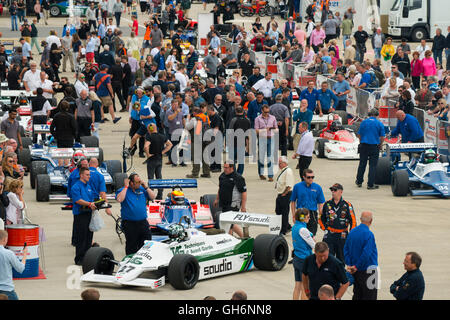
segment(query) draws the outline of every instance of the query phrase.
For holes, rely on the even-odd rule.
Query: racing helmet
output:
[[[341,123],[337,120],[335,120],[331,123],[330,128],[330,130],[334,132],[338,131],[340,124]]]
[[[86,158],[82,151],[79,150],[75,152],[74,153],[72,157],[72,163],[73,165],[77,165],[78,164],[80,160],[85,159],[86,159]]]
[[[182,225],[178,224],[170,224],[167,231],[170,239],[176,239],[183,238],[185,235],[184,227]]]
[[[171,200],[172,204],[183,205],[185,204],[185,197],[183,192],[179,190],[173,190],[171,194]]]
[[[429,149],[425,151],[424,156],[424,162],[426,163],[430,163],[434,162],[437,158],[437,155],[435,151],[431,149]]]

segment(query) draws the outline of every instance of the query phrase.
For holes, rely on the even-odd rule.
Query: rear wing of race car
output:
[[[2,90],[2,94],[1,92],[2,97],[17,97],[22,96],[29,97],[33,97],[37,96],[30,91],[22,90]]]
[[[437,152],[437,147],[435,144],[429,143],[404,143],[402,144],[388,144],[386,147],[387,154],[412,153],[419,153],[424,151],[428,149],[432,149]]]
[[[33,126],[34,132],[35,134],[39,134],[46,133],[44,134],[50,133],[50,125],[46,124],[35,124]]]
[[[75,151],[81,151],[85,156],[85,157],[89,159],[94,157],[98,158],[100,154],[99,148],[51,148],[49,153],[52,159],[70,159]]]
[[[228,211],[220,214],[220,228],[224,230],[229,230],[232,224],[236,224],[241,225],[244,229],[244,234],[249,232],[245,230],[250,226],[262,226],[269,227],[269,232],[272,234],[279,234],[281,230],[281,215],[269,215],[253,213],[230,211]],[[248,234],[245,234],[245,237],[248,237]]]
[[[149,180],[148,184],[149,188],[154,189],[162,189],[179,187],[184,188],[197,188],[197,179],[152,179],[154,180]]]

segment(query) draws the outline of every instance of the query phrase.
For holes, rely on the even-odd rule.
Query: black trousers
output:
[[[361,184],[363,183],[365,170],[366,170],[367,162],[369,162],[368,185],[370,187],[374,186],[376,173],[376,169],[379,156],[379,150],[378,145],[371,145],[362,143],[364,144],[360,144],[360,160],[357,173],[356,183]]]
[[[310,211],[310,219],[308,223],[307,224],[307,228],[313,235],[314,236],[316,235],[318,227],[318,212],[316,211]]]
[[[147,169],[148,179],[150,180],[155,178],[158,179],[162,179],[162,157],[159,159],[152,159],[154,156],[148,160],[147,163]],[[157,200],[161,200],[162,198],[163,193],[163,189],[158,189],[157,197],[156,198]]]
[[[368,284],[369,285],[374,283],[368,278],[375,276],[369,270],[369,274],[366,270],[362,271],[356,271],[353,275],[354,279],[354,283],[353,296],[352,300],[377,300],[377,291],[376,287],[374,288],[369,288]]]
[[[46,124],[47,122],[47,116],[43,115],[41,116],[34,116],[32,117],[33,127],[33,143],[37,143],[38,134],[34,134],[34,125],[37,124]],[[41,137],[44,141],[45,137],[45,134],[41,134]]]
[[[119,103],[120,103],[122,109],[126,108],[125,107],[125,104],[124,99],[122,93],[122,85],[120,84],[113,84],[112,82],[112,88],[115,95],[119,99]],[[115,100],[114,98],[113,101],[114,109],[116,112]]]
[[[332,233],[328,231],[328,233],[324,235],[323,240],[323,241],[327,243],[329,247],[329,253],[337,258],[341,261],[344,262],[344,256],[343,251],[346,239],[347,234],[346,232],[344,237],[342,237],[341,233]]]
[[[95,30],[93,31],[97,30],[97,21],[95,20],[88,20],[89,25],[89,29],[90,31]],[[92,28],[93,26],[93,30]]]
[[[84,118],[78,117],[77,120],[77,132],[78,130],[77,136],[77,140],[80,141],[80,137],[85,136],[91,136],[91,129],[92,119],[90,118]]]
[[[287,156],[287,137],[285,133],[286,129],[286,124],[283,120],[281,126],[279,126],[279,150],[281,151],[281,155],[283,156]]]
[[[74,244],[76,248],[75,259],[74,258],[75,264],[81,264],[85,254],[92,245],[93,233],[89,230],[89,226],[91,219],[92,211],[88,210],[74,216],[73,227],[73,236]]]
[[[290,199],[292,192],[288,192],[285,196],[280,195],[279,193],[276,199],[276,206],[275,211],[277,215],[282,215],[281,233],[284,234],[288,231],[289,227],[289,219],[290,203]]]
[[[132,119],[131,128],[130,126],[129,136],[132,137],[133,137],[135,133],[136,133],[140,126],[141,125],[139,121],[137,120]],[[145,139],[144,137],[140,137],[138,141],[139,149],[139,153],[143,153],[145,141]]]
[[[121,225],[126,239],[126,255],[133,254],[137,252],[143,245],[145,240],[151,240],[152,238],[150,227],[147,220],[134,221],[128,220],[123,220]]]
[[[299,164],[299,174],[302,181],[304,180],[303,175],[303,171],[306,169],[308,169],[311,162],[312,161],[312,157],[302,156],[300,156],[298,164]]]

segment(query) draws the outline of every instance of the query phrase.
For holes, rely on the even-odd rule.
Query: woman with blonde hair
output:
[[[22,223],[22,211],[25,207],[25,203],[23,197],[24,192],[23,187],[23,181],[15,179],[10,182],[9,187],[9,192],[7,196],[9,200],[9,204],[6,210],[6,224],[15,224]]]
[[[400,98],[400,93],[398,92],[397,81],[395,77],[391,77],[389,80],[389,84],[385,89],[382,94],[382,99],[384,99],[385,103],[384,105],[391,106],[395,105],[398,100],[399,96]]]
[[[2,162],[2,169],[3,173],[5,176],[5,178],[19,179],[21,177],[20,173],[15,170],[14,167],[14,154],[10,152],[5,154],[4,154]]]
[[[312,233],[306,228],[310,218],[310,213],[308,209],[304,208],[298,208],[294,214],[295,222],[292,228],[293,254],[293,262],[295,278],[295,285],[293,295],[293,300],[299,300],[300,296],[302,300],[307,300],[302,281],[302,271],[305,258],[312,254],[312,249],[314,248],[315,244]]]

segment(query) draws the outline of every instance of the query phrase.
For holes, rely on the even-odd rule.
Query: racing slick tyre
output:
[[[109,249],[100,247],[91,247],[86,253],[83,260],[82,265],[82,270],[84,275],[94,269],[94,274],[112,275],[114,270],[115,264],[110,261],[114,260],[114,255]]]
[[[38,174],[36,178],[36,200],[39,202],[44,202],[49,201],[49,197],[51,188],[50,177],[48,174]]]
[[[213,205],[217,195],[215,194],[207,194],[200,197],[200,204],[204,204],[209,206],[211,214],[212,217],[215,225],[215,228],[219,229],[219,221],[218,212],[222,211],[220,210],[222,209],[218,207],[214,207],[214,205]]]
[[[439,161],[442,163],[448,163],[449,161],[449,156],[444,155],[440,154],[442,155],[439,155]]]
[[[382,157],[378,159],[376,170],[375,184],[382,185],[389,185],[391,182],[391,162],[389,158],[387,157]]]
[[[128,178],[127,174],[125,173],[120,172],[115,174],[114,174],[113,178],[114,186],[114,190],[116,191],[123,187],[124,187],[124,180]]]
[[[315,153],[318,158],[325,158],[325,143],[329,141],[325,139],[318,139],[315,144]]]
[[[22,142],[22,145],[23,149],[29,149],[27,148],[33,144],[32,139],[33,138],[27,137],[23,137],[21,138]]]
[[[45,161],[34,161],[31,163],[30,170],[30,184],[32,189],[35,189],[37,175],[43,174],[47,174],[47,162]]]
[[[50,7],[50,14],[52,17],[56,17],[60,15],[61,13],[61,11],[59,7],[57,6],[54,6]]]
[[[20,136],[23,138],[24,136],[25,138],[25,130],[23,126],[20,126],[19,129]]]
[[[286,263],[288,259],[289,253],[289,248],[287,243],[284,237],[279,235],[269,234],[261,234],[256,237],[254,241],[253,260],[255,267],[261,270],[272,271],[277,271],[282,269]]]
[[[113,176],[117,173],[121,173],[122,171],[122,165],[120,161],[118,160],[106,160],[103,162],[107,165],[106,166],[107,171],[111,177],[115,177]]]
[[[334,113],[340,116],[342,120],[342,124],[345,125],[349,124],[348,123],[348,119],[347,112],[343,110],[336,110],[332,113]]]
[[[392,182],[391,186],[394,196],[407,196],[409,192],[409,176],[407,171],[405,170],[397,170],[393,172],[392,178]]]
[[[199,278],[200,268],[199,264],[197,260],[194,256],[187,254],[177,254],[172,257],[169,264],[167,273],[169,282],[175,289],[182,290],[188,290],[193,288],[197,283]]]
[[[99,166],[101,166],[104,161],[104,153],[102,148],[98,148],[99,150],[98,162]]]
[[[254,12],[245,7],[241,7],[239,11],[239,15],[242,17],[249,17],[254,15]]]
[[[99,147],[99,141],[97,137],[93,136],[84,136],[80,137],[80,143],[86,147]]]
[[[319,137],[322,131],[322,129],[313,129],[312,132],[313,137]]]
[[[23,149],[18,151],[18,163],[25,167],[27,172],[28,170],[29,172],[31,165],[32,162],[31,157],[31,153],[30,149],[26,148],[28,149]]]

